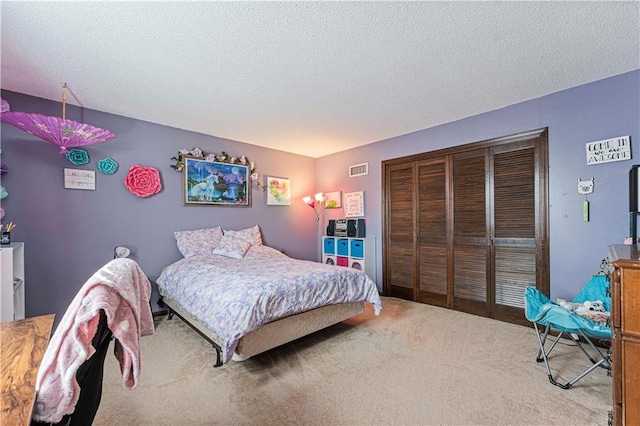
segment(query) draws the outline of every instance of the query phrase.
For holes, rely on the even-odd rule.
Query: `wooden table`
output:
[[[0,383],[1,387],[0,406],[0,425],[4,426],[15,425],[29,425],[35,400],[35,387],[38,370],[51,335],[54,318],[54,314],[50,314],[16,321],[0,323]]]

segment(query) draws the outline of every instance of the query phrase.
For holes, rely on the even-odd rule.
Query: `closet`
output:
[[[382,165],[383,185],[383,290],[386,295],[444,307],[515,323],[528,324],[524,316],[524,288],[534,286],[549,295],[547,163],[547,128],[515,135],[384,161]]]

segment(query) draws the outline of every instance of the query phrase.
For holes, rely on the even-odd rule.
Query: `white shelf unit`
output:
[[[375,251],[375,238],[356,238],[329,236],[323,236],[322,243],[322,261],[326,264],[355,268],[365,272],[374,282],[376,278]]]
[[[24,262],[24,243],[18,242],[0,246],[1,263],[0,276],[0,322],[19,320],[25,318],[25,285]]]

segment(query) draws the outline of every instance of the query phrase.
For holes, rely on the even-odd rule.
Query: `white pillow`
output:
[[[259,246],[252,246],[245,255],[245,259],[266,258],[288,258],[288,256],[278,250],[271,247],[264,245]]]
[[[223,235],[218,244],[213,250],[212,253],[218,255],[224,256],[237,259],[242,259],[251,246],[251,244],[241,239],[232,237],[227,235]]]
[[[259,227],[256,225],[253,227],[240,230],[224,230],[224,234],[232,237],[244,240],[248,242],[253,246],[259,246],[263,244]]]
[[[178,249],[185,258],[201,254],[210,255],[212,251],[218,244],[223,235],[223,232],[220,226],[217,227],[194,230],[180,231],[174,232],[174,236],[177,242]]]

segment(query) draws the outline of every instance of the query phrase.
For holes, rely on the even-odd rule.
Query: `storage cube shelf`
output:
[[[324,236],[322,243],[322,260],[325,264],[349,267],[360,270],[366,273],[374,282],[376,278],[375,251],[375,238],[354,238],[344,237]]]

